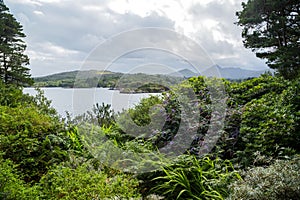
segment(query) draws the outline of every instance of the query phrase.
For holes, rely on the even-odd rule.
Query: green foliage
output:
[[[194,157],[189,156],[185,156],[183,160],[177,164],[166,167],[163,169],[164,175],[154,178],[154,181],[160,181],[154,189],[156,193],[164,195],[166,199],[223,199],[228,195],[228,184],[239,176],[234,170],[230,162],[217,159],[212,160],[208,157],[204,157],[198,160]]]
[[[25,37],[25,34],[23,32],[21,24],[15,19],[13,15],[9,13],[9,9],[5,5],[3,2],[0,5],[0,57],[1,62],[0,67],[0,81],[6,84],[13,84],[18,86],[31,85],[33,84],[33,80],[30,78],[29,69],[30,68],[24,67],[29,64],[29,60],[28,56],[24,54],[26,47],[23,40],[21,39]]]
[[[4,153],[3,158],[12,160],[22,174],[24,179],[28,182],[33,181],[37,182],[40,178],[47,170],[51,166],[67,159],[69,151],[74,151],[80,154],[82,153],[84,149],[77,133],[77,129],[71,125],[67,125],[60,121],[54,109],[50,107],[50,101],[46,99],[41,90],[38,90],[38,94],[34,97],[22,94],[22,90],[13,85],[6,85],[0,84],[0,89],[3,93],[0,98],[0,151]]]
[[[71,143],[62,125],[49,116],[41,113],[34,107],[20,107],[12,108],[4,106],[0,106],[0,119],[1,123],[0,130],[0,151],[4,152],[3,158],[10,158],[13,162],[18,164],[18,168],[24,175],[25,180],[30,181],[34,180],[37,181],[47,170],[49,166],[67,159],[67,151]]]
[[[170,88],[166,87],[163,85],[158,84],[154,83],[147,83],[139,87],[138,88],[135,92],[142,93],[144,92],[149,93],[160,93],[166,91],[170,90],[168,89]]]
[[[22,88],[16,86],[11,84],[4,84],[0,82],[0,93],[2,94],[0,97],[0,105],[2,106],[15,107],[21,106],[19,107],[36,107],[39,111],[40,113],[50,115],[48,116],[55,117],[53,118],[58,117],[57,114],[56,110],[51,107],[51,101],[47,99],[44,95],[44,93],[41,89],[37,88],[36,89],[37,93],[34,97],[27,94],[23,94],[22,89]]]
[[[130,116],[136,124],[140,126],[144,126],[150,123],[151,121],[151,117],[149,113],[152,113],[150,112],[151,108],[152,108],[157,105],[161,105],[162,103],[162,101],[160,97],[158,96],[149,96],[151,97],[141,99],[141,100],[133,109],[129,109],[129,112]]]
[[[244,46],[251,49],[256,52],[257,57],[264,59],[267,59],[267,63],[271,68],[275,69],[286,78],[292,79],[300,76],[299,65],[300,58],[299,55],[299,38],[300,34],[299,21],[299,8],[300,4],[298,0],[283,1],[281,0],[267,0],[263,1],[259,0],[250,0],[246,3],[242,3],[243,11],[237,12],[238,20],[237,24],[243,27],[242,37],[244,38]]]
[[[229,96],[227,102],[228,107],[223,132],[213,152],[224,159],[232,159],[233,162],[240,167],[252,165],[261,165],[268,164],[275,157],[283,157],[290,156],[299,151],[299,142],[300,138],[299,131],[299,81],[288,81],[280,77],[265,74],[260,77],[246,80],[242,82],[225,82],[225,87]]]
[[[207,104],[210,104],[210,97],[208,94],[208,90],[203,77],[195,77],[173,87],[171,91],[164,92],[159,96],[152,96],[143,100],[137,105],[133,109],[129,109],[128,113],[122,113],[119,117],[118,123],[121,124],[123,130],[129,130],[130,134],[138,137],[147,139],[147,141],[151,141],[155,147],[161,148],[169,144],[173,140],[181,126],[181,130],[190,130],[192,135],[198,133],[205,134],[208,128],[210,112],[211,107]],[[195,116],[197,112],[200,112],[199,120],[203,125],[197,131],[197,127],[190,127],[196,125],[197,116]],[[191,133],[186,133],[187,135]]]
[[[240,141],[238,142],[240,158],[245,165],[253,164],[260,165],[265,163],[259,163],[260,161],[256,159],[257,155],[270,157],[274,158],[293,155],[296,152],[300,152],[299,146],[300,144],[300,137],[299,132],[296,131],[299,126],[299,114],[296,114],[294,110],[294,105],[289,102],[291,97],[295,95],[295,91],[290,88],[288,90],[284,90],[282,94],[278,95],[271,92],[259,99],[255,99],[245,105],[243,114],[242,115],[242,119],[240,133]],[[278,96],[275,100],[274,96]]]
[[[3,155],[0,161],[0,198],[15,199],[118,199],[140,198],[140,193],[144,196],[154,193],[163,196],[167,199],[223,199],[229,195],[232,200],[247,197],[255,199],[255,195],[265,194],[272,199],[270,192],[283,187],[289,196],[295,188],[284,179],[280,180],[280,174],[274,176],[273,182],[278,179],[279,186],[266,188],[267,184],[275,171],[281,167],[287,171],[285,178],[291,176],[292,181],[299,179],[295,165],[300,160],[279,161],[269,167],[272,173],[261,168],[256,168],[247,172],[244,180],[232,184],[232,196],[227,186],[233,181],[240,178],[234,169],[233,165],[243,169],[247,166],[267,166],[277,158],[291,159],[295,154],[300,152],[300,80],[289,81],[282,78],[265,74],[260,77],[234,83],[221,79],[193,77],[159,96],[152,96],[143,100],[133,108],[116,114],[111,109],[110,105],[100,104],[95,105],[93,110],[82,116],[66,122],[60,120],[40,89],[36,97],[32,97],[22,94],[21,89],[15,86],[0,84],[1,95],[0,100],[0,151]],[[200,154],[204,138],[207,143],[211,138],[205,138],[213,115],[219,119],[225,111],[218,102],[228,105],[224,127],[214,131],[222,133],[210,157]],[[173,153],[187,138],[177,138],[179,127],[183,132],[184,137],[193,136],[190,144],[184,146],[185,155],[170,159],[164,153]],[[267,183],[259,190],[254,188],[258,179],[251,180],[252,176],[259,176]],[[120,173],[121,170],[138,174],[139,182],[129,174]],[[153,170],[162,165],[166,166],[161,170]],[[291,170],[285,165],[292,165]],[[31,187],[25,182],[31,182]],[[196,157],[188,155],[193,153]]]
[[[75,167],[68,167],[67,164],[55,166],[46,173],[39,182],[33,185],[26,184],[18,173],[16,166],[9,159],[3,160],[1,157],[0,162],[0,198],[10,200],[18,199],[22,200],[33,199],[123,199],[134,198],[138,199],[139,195],[137,188],[138,184],[138,180],[129,175],[123,174],[119,172],[113,174],[102,171],[96,169],[86,161]]]
[[[76,124],[85,123],[85,122],[100,126],[100,127],[107,128],[114,125],[115,121],[114,118],[115,114],[113,110],[112,109],[110,104],[104,104],[103,101],[101,105],[97,103],[93,107],[92,111],[88,111],[85,113],[81,115],[75,117],[75,119],[72,119],[71,122]]]
[[[259,77],[244,81],[240,83],[236,82],[231,83],[227,83],[227,85],[226,89],[229,95],[237,105],[244,105],[252,100],[261,98],[262,96],[271,92],[275,95],[279,94],[285,89],[289,86],[290,83],[281,77],[272,76],[268,74],[264,74]]]
[[[23,95],[22,90],[14,85],[10,85],[8,84],[6,85],[1,82],[0,83],[0,94],[1,92],[0,101],[0,105],[6,106],[15,107],[23,103],[24,101],[25,95]]]
[[[143,100],[133,108],[117,114],[113,112],[110,105],[96,104],[91,112],[66,123],[59,119],[55,110],[51,108],[51,102],[45,98],[40,89],[35,97],[22,94],[21,86],[32,84],[27,67],[29,60],[23,53],[26,47],[22,40],[25,36],[22,32],[22,27],[9,12],[4,4],[0,4],[0,61],[0,94],[0,199],[123,199],[140,198],[141,194],[145,196],[151,193],[159,194],[166,199],[223,199],[227,197],[231,199],[299,199],[299,175],[300,161],[299,157],[292,159],[294,155],[300,153],[300,79],[296,79],[299,75],[299,29],[296,25],[299,21],[299,2],[295,0],[290,1],[250,0],[243,4],[243,11],[238,13],[239,25],[243,26],[244,45],[257,52],[257,56],[268,60],[268,64],[282,74],[285,78],[265,74],[260,77],[240,82],[230,82],[223,79],[194,77],[184,81],[180,78],[158,75],[134,74],[126,74],[101,71],[69,72],[36,79],[39,86],[82,87],[107,87],[129,93],[150,92],[164,92],[159,96],[152,96]],[[209,156],[202,156],[202,148],[213,139],[205,137],[214,122],[212,116],[218,124],[223,124],[222,118],[225,114],[224,101],[228,105],[224,127],[218,126],[213,132],[220,138]],[[245,170],[246,166],[255,167],[243,173],[245,179],[230,183],[242,177],[234,170],[233,165]],[[163,153],[176,154],[178,149],[186,154],[172,159]],[[139,180],[128,172],[137,173]],[[271,162],[279,158],[288,160]],[[156,169],[164,163],[162,170]],[[185,145],[187,137],[191,142]],[[292,82],[283,78],[295,79]],[[180,139],[179,129],[183,132]]]
[[[34,186],[27,185],[21,178],[16,169],[16,166],[9,160],[4,160],[0,156],[0,199],[11,200],[19,199],[21,200],[34,199],[36,198],[32,198],[38,196],[39,192],[38,191],[38,187]]]
[[[79,134],[78,127],[74,126],[70,126],[66,131],[67,137],[69,141],[69,143],[68,148],[74,151],[79,155],[81,155],[85,150],[83,143]]]
[[[55,109],[51,106],[51,101],[47,99],[44,95],[44,91],[38,88],[36,88],[37,93],[34,97],[27,95],[24,94],[23,96],[27,97],[26,98],[24,101],[24,104],[29,104],[29,103],[38,109],[38,111],[42,114],[48,115],[54,118],[57,118],[57,113]]]
[[[114,113],[112,109],[110,104],[105,105],[103,102],[102,105],[99,105],[97,102],[93,109],[94,114],[95,113],[97,121],[99,126],[103,126],[108,127],[113,123],[114,123]]]
[[[294,199],[292,200],[300,199],[300,172],[300,157],[298,156],[291,160],[276,160],[275,163],[267,167],[258,167],[252,168],[242,173],[243,178],[235,182],[230,185],[231,192],[228,199],[233,200],[247,199],[248,200],[279,200]]]
[[[126,143],[131,146],[135,144],[139,146],[141,145],[146,146],[152,149],[154,149],[150,147],[151,141],[156,132],[158,127],[162,128],[164,124],[164,118],[161,117],[161,110],[163,109],[161,106],[162,102],[162,98],[159,96],[150,96],[149,98],[145,98],[141,100],[139,104],[135,105],[135,107],[127,110],[125,110],[115,116],[117,122],[114,129],[113,134],[107,134],[109,138],[113,138],[121,147],[127,148],[125,144]],[[115,133],[118,132],[118,134]]]
[[[140,196],[137,191],[138,181],[131,176],[123,174],[119,174],[112,176],[108,175],[102,171],[96,170],[86,164],[84,164],[74,169],[62,166],[58,166],[48,171],[48,173],[41,179],[40,183],[40,187],[43,188],[43,199],[78,199],[82,200],[89,199],[123,199],[136,198]]]

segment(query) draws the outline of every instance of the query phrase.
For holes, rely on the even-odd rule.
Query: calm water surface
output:
[[[136,104],[143,98],[151,95],[150,93],[138,94],[122,94],[116,90],[110,90],[106,88],[56,88],[41,88],[44,92],[47,98],[52,101],[52,105],[58,112],[62,117],[66,116],[66,111],[68,111],[72,116],[76,116],[84,113],[89,110],[91,110],[96,103],[102,104],[103,101],[106,104],[111,104],[113,109],[117,112],[123,109],[127,109],[134,106]],[[34,96],[37,93],[34,88],[24,88],[24,92]]]

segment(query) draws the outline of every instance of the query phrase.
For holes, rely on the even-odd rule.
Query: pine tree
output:
[[[13,84],[19,86],[25,86],[32,85],[33,81],[30,76],[29,72],[29,68],[26,67],[26,65],[29,65],[29,60],[28,56],[24,54],[25,48],[26,50],[26,45],[23,39],[26,36],[23,32],[22,25],[15,19],[13,15],[9,13],[9,10],[2,0],[0,3],[0,80],[6,84]]]
[[[267,59],[267,64],[272,68],[276,70],[286,78],[291,79],[300,77],[300,16],[299,18],[300,10],[300,0],[250,0],[246,3],[242,3],[243,11],[237,12],[238,20],[237,24],[243,27],[242,37],[244,38],[244,46],[251,49],[256,52],[256,56],[263,59]]]

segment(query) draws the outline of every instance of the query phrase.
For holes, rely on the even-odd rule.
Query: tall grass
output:
[[[153,181],[157,181],[158,185],[154,187],[153,192],[163,195],[167,199],[194,199],[198,200],[207,199],[214,199],[223,200],[228,194],[228,186],[230,182],[236,179],[238,179],[241,177],[234,171],[233,167],[229,161],[223,161],[217,158],[218,159],[213,160],[208,157],[204,157],[199,160],[193,156],[187,156],[179,163],[174,165],[168,166],[163,168],[164,175],[154,178]]]

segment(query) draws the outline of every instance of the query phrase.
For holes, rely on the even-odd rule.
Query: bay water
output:
[[[115,112],[117,112],[130,108],[139,103],[142,98],[150,97],[149,96],[158,94],[144,93],[133,94],[121,93],[117,90],[111,90],[107,88],[64,88],[54,87],[52,88],[49,87],[45,88],[41,88],[44,92],[45,97],[52,102],[52,107],[56,109],[59,115],[65,118],[67,110],[72,116],[76,116],[92,110],[93,106],[97,103],[101,105],[102,103],[107,104],[111,104]],[[34,96],[38,92],[33,88],[24,88],[23,92]]]

